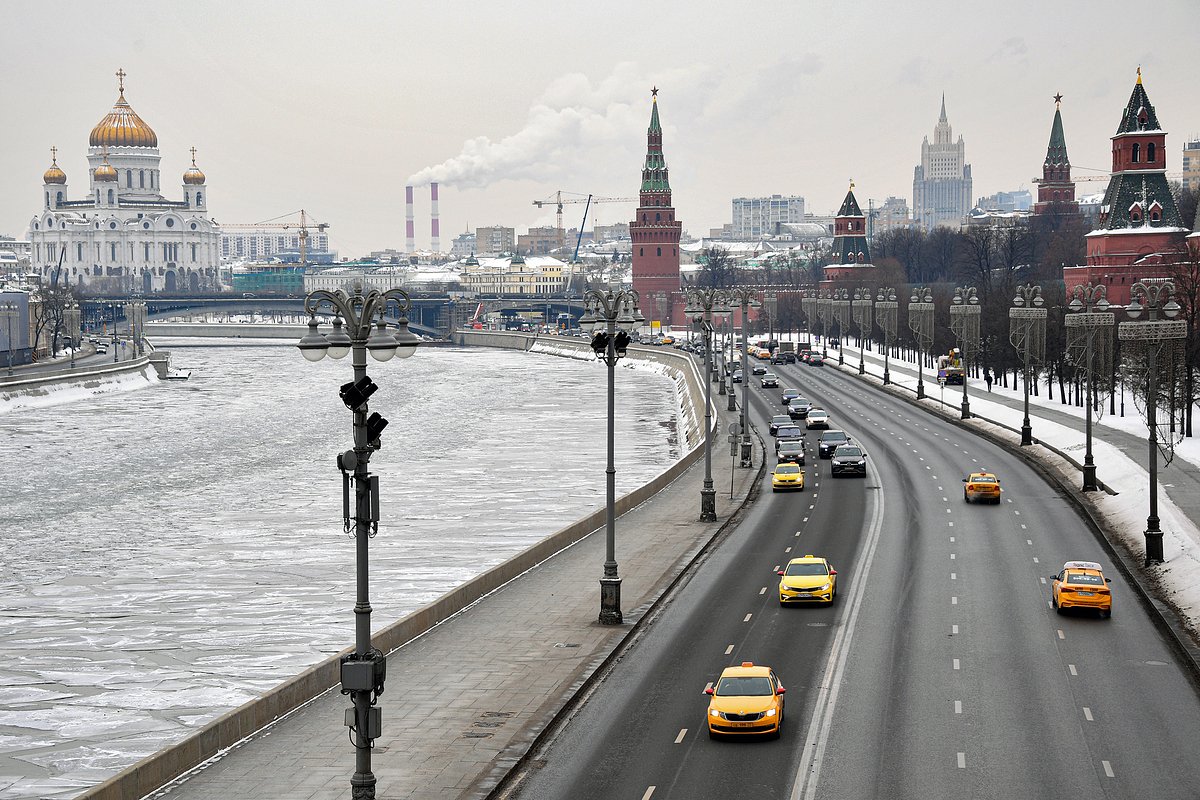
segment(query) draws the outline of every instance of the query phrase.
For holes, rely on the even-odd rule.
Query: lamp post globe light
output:
[[[1106,286],[1089,284],[1073,287],[1073,298],[1068,305],[1069,314],[1065,320],[1068,359],[1082,367],[1087,383],[1085,398],[1085,455],[1082,491],[1096,491],[1098,487],[1092,446],[1093,408],[1096,393],[1095,384],[1097,375],[1108,376],[1112,374],[1112,360],[1113,352],[1112,331],[1116,315],[1109,311],[1109,304],[1106,298]]]
[[[1173,300],[1174,284],[1169,281],[1156,282],[1137,282],[1131,288],[1131,301],[1125,311],[1133,321],[1121,322],[1118,327],[1118,339],[1127,344],[1122,346],[1122,358],[1129,357],[1132,363],[1124,366],[1132,372],[1140,371],[1135,380],[1135,387],[1145,387],[1146,413],[1149,453],[1149,512],[1145,533],[1145,565],[1164,560],[1162,534],[1158,512],[1157,456],[1159,447],[1157,425],[1158,375],[1160,362],[1174,363],[1176,347],[1187,337],[1187,322],[1174,320],[1182,308]],[[1144,312],[1148,320],[1138,320]],[[1167,320],[1157,319],[1160,312]]]
[[[607,365],[607,456],[606,479],[606,556],[600,581],[601,593],[600,623],[606,625],[622,624],[623,620],[620,599],[621,581],[615,556],[615,367],[619,359],[625,356],[631,339],[630,332],[646,321],[639,308],[639,295],[633,288],[615,291],[611,288],[605,291],[590,289],[585,292],[585,311],[580,320],[581,329],[592,325],[591,346],[597,357]]]
[[[854,289],[851,301],[851,308],[854,324],[858,330],[859,337],[860,361],[858,371],[859,376],[865,374],[865,358],[866,344],[870,336],[872,328],[872,294],[869,287],[861,287]]]
[[[933,343],[935,318],[935,307],[930,287],[914,287],[908,307],[908,324],[916,339],[919,351],[918,366],[918,381],[916,398],[920,400],[926,397],[923,379],[924,360]]]
[[[1009,309],[1010,325],[1009,340],[1021,359],[1024,402],[1024,412],[1021,430],[1021,446],[1031,446],[1033,442],[1029,406],[1031,375],[1031,367],[1044,361],[1048,310],[1042,307],[1044,303],[1040,286],[1026,284],[1017,287],[1013,301],[1014,307]],[[1090,411],[1089,407],[1088,453],[1090,462]]]
[[[877,323],[883,331],[885,360],[883,378],[883,385],[890,385],[890,349],[892,340],[896,337],[899,305],[895,289],[891,287],[881,287],[876,295],[875,314]]]
[[[747,409],[749,396],[748,339],[748,326],[749,309],[761,307],[761,302],[756,298],[754,289],[746,287],[737,287],[729,290],[728,294],[731,305],[735,301],[741,306],[742,360],[743,388],[743,401],[741,405],[739,426],[740,436],[739,446],[741,467],[752,467],[751,445],[747,427]],[[766,292],[766,298],[769,303],[773,303],[775,299],[774,292]],[[732,405],[729,410],[733,410]]]
[[[722,289],[710,288],[690,288],[686,294],[687,303],[685,311],[701,328],[706,341],[705,356],[705,375],[711,370],[711,360],[712,318],[714,313],[721,314],[727,313],[729,302],[727,293]],[[701,496],[700,522],[716,521],[715,494],[711,468],[712,430],[711,381],[706,381],[705,406],[705,476]],[[748,375],[744,371],[742,380],[748,380]],[[744,388],[743,397],[747,394]]]
[[[362,282],[356,279],[348,292],[319,290],[307,294],[303,307],[310,316],[307,333],[296,345],[306,359],[315,363],[327,355],[338,360],[351,353],[354,380],[341,386],[339,395],[353,416],[353,448],[338,455],[337,464],[343,479],[343,520],[346,533],[353,532],[356,548],[355,651],[341,659],[340,676],[343,694],[350,694],[353,706],[345,715],[355,749],[355,772],[351,779],[352,798],[365,800],[375,797],[376,778],[371,770],[371,751],[374,739],[381,735],[381,709],[376,705],[385,685],[385,656],[371,643],[368,542],[378,532],[379,510],[379,481],[367,470],[371,454],[380,448],[380,434],[389,422],[376,412],[368,414],[368,399],[378,388],[367,375],[367,352],[378,362],[413,355],[421,340],[408,330],[407,314],[411,306],[408,295],[400,289],[364,291]],[[321,335],[316,315],[321,306],[328,306],[334,313],[332,333]],[[389,333],[385,318],[389,304],[398,307],[398,334]],[[354,483],[354,503],[351,507],[349,486]]]
[[[980,338],[980,325],[981,311],[975,287],[956,287],[950,311],[951,329],[958,341],[962,358],[963,380],[963,394],[961,408],[961,419],[970,419],[970,413],[967,389],[968,379],[968,364],[978,349]]]

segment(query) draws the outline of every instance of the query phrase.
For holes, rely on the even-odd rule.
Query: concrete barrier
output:
[[[69,388],[80,388],[103,391],[106,384],[115,383],[128,376],[146,372],[151,363],[149,355],[121,362],[72,368],[68,366],[25,376],[0,379],[0,401],[6,401],[27,397],[45,397],[56,391]]]
[[[147,795],[321,695],[338,687],[340,658],[354,650],[350,647],[213,721],[189,737],[137,763],[80,795],[79,800],[127,800]],[[373,635],[374,646],[389,654],[557,553],[603,527],[607,511],[601,508],[452,590]],[[616,499],[616,512],[619,516],[641,504],[674,481],[703,455],[703,446],[697,443],[685,455],[646,484]],[[656,352],[650,348],[646,357],[639,348],[635,356],[670,364],[684,374],[691,398],[703,418],[704,399],[702,379],[693,359],[675,351]],[[518,334],[472,332],[455,343],[528,350],[535,337]],[[590,351],[586,341],[574,343]]]

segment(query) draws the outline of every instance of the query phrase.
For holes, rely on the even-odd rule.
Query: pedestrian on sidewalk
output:
[[[984,377],[987,388],[988,393],[990,393],[992,389],[993,379],[990,368],[985,367],[984,373]]]

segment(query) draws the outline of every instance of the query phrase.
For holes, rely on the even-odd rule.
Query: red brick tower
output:
[[[862,212],[853,192],[854,184],[852,180],[848,192],[835,218],[835,237],[832,249],[834,262],[823,268],[823,286],[838,283],[854,283],[858,285],[865,285],[875,280],[876,269],[871,263],[871,257],[866,232],[866,215]]]
[[[673,310],[681,301],[679,244],[682,230],[681,224],[675,217],[667,167],[662,150],[662,131],[659,120],[655,87],[652,91],[652,112],[647,137],[647,153],[642,173],[639,208],[630,226],[632,245],[632,280],[634,289],[640,294],[640,305],[644,311],[652,308],[652,296],[661,293],[669,298],[666,305],[670,310],[663,322],[669,325],[678,315]]]
[[[1034,215],[1053,214],[1078,214],[1079,210],[1075,195],[1075,184],[1071,178],[1071,166],[1068,157],[1060,110],[1062,95],[1058,93],[1054,98],[1056,106],[1046,157],[1044,161],[1042,178],[1038,183],[1038,198],[1033,208]]]
[[[1187,231],[1182,225],[1177,205],[1166,179],[1165,132],[1161,128],[1143,85],[1139,67],[1135,86],[1116,133],[1112,138],[1112,175],[1101,206],[1100,227],[1086,235],[1086,266],[1064,267],[1063,275],[1067,290],[1088,282],[1105,285],[1109,302],[1118,305],[1129,303],[1131,285],[1144,278],[1161,277],[1163,265],[1179,258]]]

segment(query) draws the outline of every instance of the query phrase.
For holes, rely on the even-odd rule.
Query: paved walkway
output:
[[[603,528],[388,656],[386,693],[381,697],[384,736],[377,740],[372,760],[380,798],[484,798],[588,677],[603,663],[688,563],[744,503],[762,465],[761,443],[755,442],[754,469],[730,468],[729,446],[723,434],[714,438],[712,468],[717,500],[717,523],[698,523],[704,468],[703,458],[663,491],[618,519],[616,553],[621,577],[625,625],[610,627],[598,625],[599,585],[605,545]],[[155,793],[154,797],[218,800],[247,796],[300,800],[348,797],[355,756],[342,717],[350,701],[334,689],[198,770],[192,776]],[[721,416],[720,431],[734,418],[714,386],[712,399]]]

